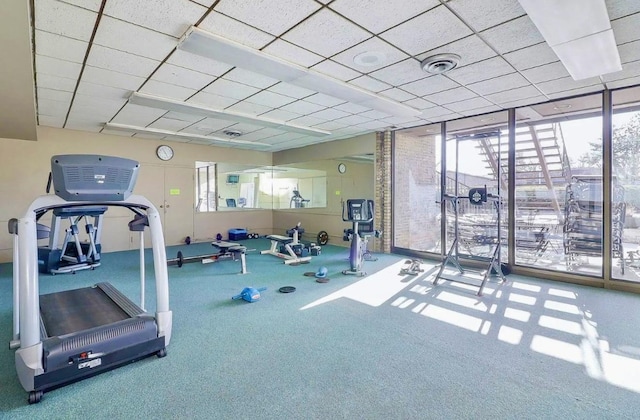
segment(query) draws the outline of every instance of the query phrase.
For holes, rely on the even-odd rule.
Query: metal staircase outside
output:
[[[563,210],[563,202],[560,198],[564,198],[564,188],[570,182],[571,174],[569,161],[564,144],[560,123],[543,123],[534,125],[523,125],[516,127],[515,140],[516,151],[515,155],[516,175],[515,183],[516,189],[517,209],[531,211],[551,210],[558,215],[558,220],[562,220]],[[507,136],[504,132],[501,141],[501,156],[498,160],[498,138],[483,139],[478,146],[488,167],[495,178],[500,165],[501,190],[507,191],[508,156]]]

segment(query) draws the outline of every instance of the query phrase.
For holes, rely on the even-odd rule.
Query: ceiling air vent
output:
[[[237,130],[226,130],[222,132],[229,137],[238,137],[242,135],[243,134],[241,131]]]
[[[455,68],[458,64],[461,58],[459,55],[453,54],[448,54],[439,54],[425,58],[421,63],[421,68],[426,72],[433,74],[441,74],[449,71]]]

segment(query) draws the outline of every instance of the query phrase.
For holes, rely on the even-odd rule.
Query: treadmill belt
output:
[[[40,306],[41,318],[49,337],[58,336],[81,331],[131,318],[100,289],[96,287],[83,288],[43,295],[40,296]]]

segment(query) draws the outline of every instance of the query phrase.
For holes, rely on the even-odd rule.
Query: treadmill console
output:
[[[129,159],[109,156],[76,154],[78,155],[56,155],[51,158],[51,173],[55,194],[67,201],[122,201],[127,199],[132,193],[138,176],[139,162]]]

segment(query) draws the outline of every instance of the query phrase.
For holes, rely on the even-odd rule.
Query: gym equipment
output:
[[[373,201],[365,199],[348,199],[343,205],[342,217],[343,221],[352,223],[352,228],[345,231],[344,240],[351,240],[349,260],[351,269],[342,271],[343,274],[348,275],[363,276],[367,274],[362,269],[366,254],[368,253],[367,246],[368,237],[364,237],[360,234],[359,229],[360,225],[369,224],[373,221],[374,216],[373,209]]]
[[[237,300],[241,299],[251,303],[257,302],[261,297],[260,292],[267,290],[266,286],[258,289],[251,287],[245,287],[241,292],[241,293],[232,297],[232,300]]]
[[[167,265],[170,266],[177,265],[180,269],[184,264],[198,262],[204,264],[231,259],[234,261],[240,260],[241,264],[241,274],[246,274],[246,260],[245,256],[247,248],[237,243],[220,241],[212,242],[212,246],[217,247],[220,251],[215,254],[185,257],[181,251],[178,251],[176,258],[167,260]]]
[[[327,232],[325,231],[320,231],[317,236],[317,241],[320,246],[323,246],[327,244],[329,240],[329,236]]]
[[[75,207],[56,208],[52,209],[53,216],[48,236],[49,242],[47,246],[38,247],[39,272],[49,274],[74,273],[79,270],[90,269],[100,266],[100,258],[101,246],[100,242],[103,217],[108,207],[102,206],[79,206]],[[61,247],[58,242],[62,219],[69,220],[69,226],[66,230],[64,239]],[[85,223],[85,230],[89,242],[81,242],[79,224],[83,219]],[[38,240],[47,238],[47,227],[39,224]],[[41,211],[35,219],[39,220],[48,211]],[[88,220],[93,217],[93,224]]]
[[[501,159],[501,146],[500,131],[455,136],[456,148],[455,195],[448,194],[442,189],[442,201],[451,203],[454,215],[453,232],[453,241],[432,283],[437,286],[439,279],[453,281],[479,287],[476,295],[481,296],[485,285],[490,275],[494,274],[500,277],[502,282],[506,282],[501,263],[501,213],[502,201],[500,195],[500,186],[503,181]],[[497,155],[489,156],[489,160],[494,163],[497,171],[497,194],[489,194],[486,186],[478,188],[469,188],[467,196],[458,196],[459,184],[458,150],[461,142],[471,140],[478,140],[484,144],[490,142],[492,138],[497,138]],[[462,268],[460,257],[470,260],[488,264],[486,270],[480,271]],[[465,220],[469,220],[468,230],[462,233],[460,229],[460,223],[463,202],[469,204],[464,209]],[[444,272],[450,264],[456,269],[457,273]],[[486,255],[479,255],[476,249],[487,247]],[[491,202],[494,218],[487,209],[486,202]],[[464,247],[468,254],[460,253],[460,244]],[[492,217],[487,222],[487,216]]]
[[[603,236],[602,225],[603,212],[602,183],[602,176],[573,176],[572,181],[566,188],[563,231],[564,235],[563,241],[567,270],[572,271],[588,257],[602,258],[602,240]],[[626,209],[626,204],[624,200],[625,191],[623,186],[616,183],[612,187],[612,196],[611,211],[612,222],[611,257],[620,259],[621,272],[624,276],[625,268],[625,263],[623,243],[623,237]]]
[[[326,267],[322,266],[323,267],[319,267],[315,274],[315,277],[318,278],[326,278],[328,273],[328,269]]]
[[[311,259],[313,255],[319,255],[320,251],[320,247],[313,243],[306,245],[300,242],[299,237],[304,231],[299,222],[296,226],[286,231],[289,236],[275,235],[268,235],[265,237],[271,240],[271,245],[270,249],[261,251],[261,254],[269,254],[284,259],[284,263],[288,265],[296,265],[302,263],[308,263]]]
[[[296,288],[292,286],[283,286],[278,289],[280,293],[291,293],[296,291]]]
[[[159,357],[166,357],[166,347],[170,342],[172,326],[172,313],[169,309],[169,292],[164,240],[159,212],[150,201],[141,196],[132,194],[139,168],[138,162],[122,158],[92,155],[58,155],[51,158],[51,165],[56,195],[44,195],[35,199],[21,218],[10,221],[9,230],[14,234],[14,332],[10,347],[16,348],[15,361],[17,375],[22,386],[29,394],[28,403],[38,403],[45,392],[155,354]],[[151,315],[144,310],[144,296],[141,294],[141,307],[134,303],[108,283],[43,295],[39,294],[37,246],[37,214],[54,209],[77,208],[83,206],[117,206],[131,209],[137,215],[129,226],[141,232],[147,224],[151,233],[156,285],[156,313]],[[140,241],[141,288],[143,286],[144,244]]]
[[[297,190],[293,190],[293,195],[290,200],[290,208],[303,208],[307,206],[307,205],[310,201],[309,199],[305,199],[301,196],[300,192],[296,189]]]
[[[405,261],[405,266],[401,268],[400,273],[402,275],[416,275],[425,271],[421,268],[422,261],[418,259],[409,259]]]

